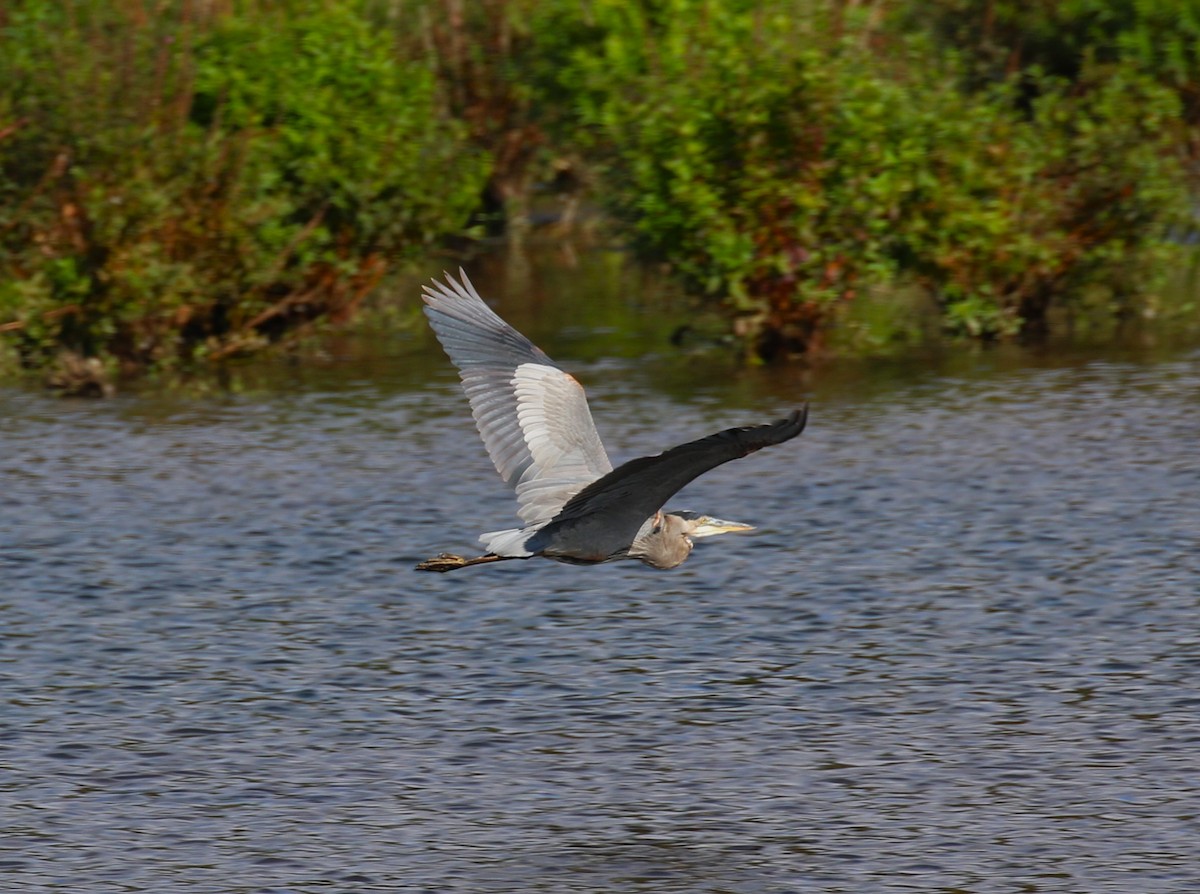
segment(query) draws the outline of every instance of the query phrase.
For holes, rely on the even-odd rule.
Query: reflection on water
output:
[[[598,423],[616,460],[726,426],[764,420],[812,396],[811,425],[799,441],[722,468],[692,485],[675,504],[759,523],[757,533],[705,542],[678,572],[655,572],[634,562],[586,569],[533,561],[440,576],[412,574],[411,563],[510,522],[514,504],[488,465],[448,366],[415,334],[373,373],[334,362],[290,392],[188,402],[129,397],[95,405],[0,393],[0,675],[0,870],[21,891],[901,892],[1180,892],[1200,890],[1200,694],[1200,499],[1200,353],[1152,362],[1082,360],[1020,367],[982,354],[969,369],[904,370],[859,380],[708,370],[704,360],[609,360],[580,352]]]

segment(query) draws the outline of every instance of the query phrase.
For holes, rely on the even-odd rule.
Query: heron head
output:
[[[630,548],[629,555],[657,568],[668,569],[676,567],[684,561],[692,551],[694,538],[711,536],[723,533],[752,530],[753,526],[719,519],[691,511],[658,512],[645,523]]]
[[[667,527],[680,534],[687,541],[690,550],[692,540],[699,538],[709,538],[715,534],[731,534],[740,530],[754,530],[754,526],[740,522],[733,522],[685,509],[681,509],[673,512],[664,512]]]

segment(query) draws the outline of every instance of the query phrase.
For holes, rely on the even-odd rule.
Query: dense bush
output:
[[[999,89],[999,100],[974,96],[965,101],[975,109],[991,109],[980,116],[947,104],[948,121],[934,166],[942,186],[903,221],[905,232],[899,243],[904,269],[937,298],[949,328],[984,337],[1044,329],[1053,303],[1069,307],[1096,298],[1117,315],[1158,286],[1173,248],[1167,242],[1169,225],[1184,219],[1187,204],[1184,180],[1171,135],[1179,112],[1175,97],[1147,79],[1129,72],[1108,78],[1093,91],[1074,93],[1066,83],[1043,83],[1028,115],[1015,116],[1005,99],[1011,87]]]
[[[890,36],[884,53],[873,25],[832,19],[813,3],[738,4],[685,0],[641,6],[598,0],[592,8],[606,33],[559,76],[577,81],[582,119],[608,154],[608,198],[647,254],[668,260],[697,290],[725,299],[765,355],[810,349],[846,303],[865,290],[917,283],[942,307],[947,328],[990,338],[1044,325],[1052,297],[1066,302],[1102,285],[1119,305],[1140,287],[1186,202],[1177,156],[1178,97],[1130,67],[1100,71],[1086,66],[1074,83],[1031,73],[975,93],[960,89],[963,67],[913,36]],[[1027,87],[1035,76],[1038,90],[1030,101]]]
[[[946,0],[858,3],[822,0],[283,0],[216,4],[17,0],[0,8],[0,342],[29,367],[52,363],[61,351],[131,369],[252,350],[322,319],[347,317],[393,259],[464,232],[468,220],[523,216],[540,178],[594,184],[619,233],[729,313],[733,326],[763,357],[812,350],[865,293],[876,303],[919,289],[949,330],[992,339],[1043,327],[1055,305],[1134,313],[1164,268],[1169,233],[1189,224],[1186,164],[1198,158],[1200,112],[1196,10],[1190,0]]]
[[[130,368],[252,349],[314,319],[348,314],[392,258],[462,229],[487,174],[483,156],[465,146],[460,127],[439,115],[433,78],[423,65],[397,60],[389,35],[335,4],[313,5],[309,12],[193,20],[186,15],[137,17],[135,5],[24,2],[8,12],[0,42],[0,321],[28,365],[39,365],[63,348],[82,355],[115,358]]]
[[[1200,123],[1200,5],[1193,0],[943,0],[912,0],[901,4],[897,20],[909,29],[929,30],[939,45],[965,50],[969,76],[986,81],[1000,80],[1020,72],[1034,70],[1074,82],[1084,80],[1086,69],[1112,65],[1132,65],[1181,96],[1185,116],[1193,124]]]

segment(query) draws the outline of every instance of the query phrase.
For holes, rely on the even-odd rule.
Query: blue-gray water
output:
[[[513,502],[488,465],[447,364],[425,348],[418,369],[383,383],[363,375],[240,397],[69,402],[0,391],[0,888],[25,892],[745,892],[1075,892],[1200,892],[1200,356],[902,375],[811,388],[812,422],[801,440],[726,466],[694,484],[673,504],[761,525],[755,534],[706,540],[676,573],[625,563],[585,569],[531,560],[440,576],[411,573],[411,563],[442,550],[468,552],[477,533],[510,524]],[[629,362],[583,364],[598,423],[614,458],[627,458],[726,426],[773,419],[804,397],[800,375],[752,371],[708,378],[685,399],[669,396]]]

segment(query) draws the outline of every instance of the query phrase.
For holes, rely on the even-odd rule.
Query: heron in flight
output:
[[[417,570],[443,572],[480,564],[540,556],[571,564],[593,564],[620,559],[637,559],[655,568],[670,569],[680,565],[692,551],[694,539],[730,532],[752,530],[752,526],[687,511],[664,512],[662,506],[685,485],[716,466],[799,436],[806,424],[807,406],[774,423],[726,430],[654,455],[631,460],[614,469],[596,431],[582,385],[488,307],[460,268],[460,282],[446,273],[446,282],[424,287],[425,310],[434,332],[459,372],[477,427],[495,467],[505,482],[515,487],[523,526],[480,535],[487,554],[471,559],[445,553],[416,565]]]

